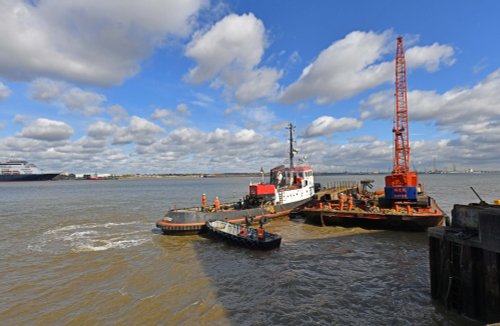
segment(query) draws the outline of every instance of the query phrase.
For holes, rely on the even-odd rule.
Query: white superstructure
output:
[[[11,160],[6,162],[0,163],[0,173],[3,175],[16,175],[37,174],[42,174],[41,170],[33,164],[23,160]]]
[[[312,168],[308,167],[296,167],[292,168],[285,168],[278,170],[274,170],[273,173],[281,173],[283,177],[281,184],[277,185],[275,192],[275,204],[286,204],[312,198],[315,194],[314,187],[314,178]]]

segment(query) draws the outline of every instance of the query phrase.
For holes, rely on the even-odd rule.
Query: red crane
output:
[[[417,189],[418,181],[416,172],[410,172],[410,153],[408,123],[409,122],[408,115],[407,90],[406,81],[406,66],[403,43],[403,36],[397,37],[397,43],[395,63],[395,114],[393,131],[394,135],[394,164],[392,174],[385,177],[385,193],[386,199],[399,200],[417,200]]]

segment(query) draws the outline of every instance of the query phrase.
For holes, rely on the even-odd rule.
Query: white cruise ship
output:
[[[22,160],[9,160],[9,161],[0,163],[0,181],[38,181],[51,180],[60,173],[44,173],[35,165],[26,161]]]

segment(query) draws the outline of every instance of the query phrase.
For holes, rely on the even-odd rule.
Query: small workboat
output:
[[[281,236],[279,235],[264,231],[263,234],[263,238],[258,238],[258,231],[259,230],[242,225],[218,220],[220,221],[212,221],[206,222],[207,235],[215,237],[236,245],[252,249],[267,250],[277,248],[281,245]]]

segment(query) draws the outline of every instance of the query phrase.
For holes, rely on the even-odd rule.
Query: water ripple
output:
[[[137,221],[132,222],[114,223],[92,223],[69,225],[48,230],[41,235],[37,237],[28,245],[28,249],[36,252],[65,253],[69,251],[73,253],[95,251],[102,251],[112,249],[122,249],[141,245],[151,241],[151,224]]]

